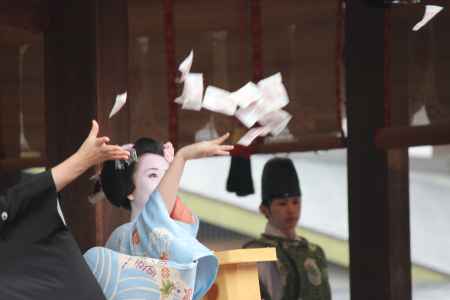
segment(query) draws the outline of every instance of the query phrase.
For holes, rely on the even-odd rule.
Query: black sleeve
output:
[[[39,209],[43,204],[41,203],[47,199],[54,199],[56,206],[56,188],[50,170],[42,173],[35,175],[27,180],[16,185],[7,190],[4,197],[0,198],[0,232],[11,224],[16,223],[20,223],[20,219],[27,216],[34,211]]]

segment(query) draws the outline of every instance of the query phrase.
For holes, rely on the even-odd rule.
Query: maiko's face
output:
[[[157,187],[169,166],[169,164],[166,159],[162,156],[155,154],[146,153],[140,156],[136,169],[134,173],[133,178],[135,188],[133,192],[129,197],[133,204],[139,208],[143,208],[145,204],[148,200],[150,196]]]

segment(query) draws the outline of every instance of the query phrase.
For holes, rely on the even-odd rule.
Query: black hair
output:
[[[137,162],[131,162],[131,164],[123,164],[124,168],[120,169],[116,168],[116,161],[106,161],[103,166],[100,177],[103,190],[107,198],[113,205],[131,210],[131,206],[130,201],[127,196],[131,194],[134,191],[135,187],[133,180],[133,176]],[[134,144],[134,148],[138,158],[143,154],[148,153],[164,156],[164,152],[163,145],[159,142],[151,138],[145,138],[145,137],[137,140]]]
[[[298,176],[294,164],[290,158],[275,157],[266,162],[263,170],[261,186],[262,190],[262,201],[261,205],[269,206],[274,198],[301,197],[301,191]]]

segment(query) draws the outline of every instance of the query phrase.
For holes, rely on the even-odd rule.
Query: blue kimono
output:
[[[155,191],[147,202],[143,211],[131,222],[122,225],[115,230],[106,244],[107,249],[103,248],[94,248],[85,253],[85,257],[94,274],[100,283],[106,296],[109,300],[137,298],[148,299],[168,299],[193,300],[201,299],[215,281],[218,267],[218,262],[213,253],[196,239],[199,225],[198,217],[194,217],[194,222],[190,223],[174,220],[169,214],[160,193]],[[111,283],[117,277],[118,283]]]

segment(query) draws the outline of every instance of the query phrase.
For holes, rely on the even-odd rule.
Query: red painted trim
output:
[[[336,78],[336,108],[337,112],[336,116],[337,120],[337,126],[343,137],[344,135],[344,131],[342,125],[342,109],[343,105],[342,90],[342,69],[343,51],[344,29],[344,14],[345,6],[344,0],[337,0],[337,13],[336,36],[336,60],[335,64]]]
[[[251,0],[250,3],[251,23],[252,45],[252,51],[253,73],[253,79],[255,82],[261,80],[263,77],[263,53],[262,30],[262,17],[261,0]]]
[[[166,56],[167,78],[167,92],[168,100],[169,118],[168,127],[169,139],[176,149],[178,140],[178,109],[177,105],[174,101],[177,89],[175,80],[176,78],[175,46],[174,10],[174,5],[173,0],[164,0],[163,4],[164,6],[164,24]]]

